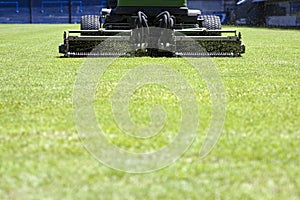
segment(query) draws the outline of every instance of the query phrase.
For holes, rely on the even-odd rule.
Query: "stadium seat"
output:
[[[68,5],[69,1],[63,0],[42,0],[41,3],[41,13],[44,13],[45,11],[45,5],[54,4],[58,4],[59,6],[59,12],[63,13],[63,6],[64,4]],[[72,3],[75,4],[79,4],[79,11],[82,12],[83,10],[83,4],[81,0],[73,0]]]
[[[0,4],[5,5],[15,5],[16,8],[15,9],[16,13],[19,13],[19,1],[0,1]]]

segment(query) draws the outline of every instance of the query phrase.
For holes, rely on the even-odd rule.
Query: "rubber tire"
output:
[[[82,16],[81,21],[81,30],[99,30],[101,26],[100,23],[100,16],[94,15],[84,15],[86,16]]]
[[[205,28],[209,30],[220,30],[222,29],[222,25],[221,22],[220,17],[213,15],[202,15],[202,16],[204,20],[202,23],[203,28]]]
[[[107,2],[108,8],[113,9],[115,9],[118,5],[118,1],[116,0],[108,0]]]

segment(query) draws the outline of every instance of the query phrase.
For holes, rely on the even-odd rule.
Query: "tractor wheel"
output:
[[[107,2],[108,8],[113,9],[115,9],[117,7],[118,3],[118,1],[116,0],[108,0]]]
[[[221,30],[222,27],[220,18],[218,16],[210,15],[204,15],[202,16],[204,20],[202,23],[202,27],[207,29],[210,30]],[[222,34],[220,33],[215,33],[217,34],[213,34],[211,35],[219,36]]]
[[[86,16],[82,16],[81,21],[81,30],[99,30],[101,26],[100,23],[100,16],[94,15],[84,15]],[[84,33],[86,34],[81,34],[84,35],[90,35],[92,34]]]
[[[219,17],[218,16],[210,15],[204,15],[202,16],[204,20],[202,23],[202,25],[203,27],[208,29],[209,30],[219,30],[223,27],[221,27],[221,22]]]

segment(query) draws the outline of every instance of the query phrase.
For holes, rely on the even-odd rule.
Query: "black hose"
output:
[[[155,20],[155,23],[158,23],[161,28],[173,29],[174,25],[174,17],[170,15],[171,14],[167,11],[164,11],[162,12],[158,15],[157,16]]]
[[[135,37],[137,41],[140,45],[141,48],[142,46],[142,44],[145,43],[145,38],[147,38],[150,33],[150,31],[147,18],[148,18],[146,14],[140,11],[137,13],[137,17],[135,21],[135,26],[138,30],[136,32],[136,37]],[[147,29],[146,34],[144,28],[146,28]]]
[[[140,11],[138,12],[138,16],[136,20],[135,21],[136,27],[138,28],[147,27],[147,28],[149,27],[147,18],[148,18],[146,14]]]

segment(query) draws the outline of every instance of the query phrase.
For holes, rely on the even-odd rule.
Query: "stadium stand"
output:
[[[63,10],[64,12],[63,7],[64,5],[68,5],[69,1],[55,0],[49,0],[45,1],[42,1],[41,4],[41,13],[44,13],[45,9],[45,5],[54,4],[58,4],[59,6],[59,10],[62,14]],[[83,4],[81,0],[80,1],[76,0],[73,0],[72,2],[73,6],[75,4],[79,4],[80,7],[79,10],[81,13],[83,10]]]
[[[14,5],[15,7],[15,12],[18,13],[19,13],[19,1],[0,1],[0,5]]]
[[[30,13],[32,14],[32,23],[69,23],[69,15],[68,0],[34,0],[32,4],[32,12],[30,12],[30,4],[30,0],[18,1],[11,1],[8,0],[4,1],[0,1],[0,23],[30,23]],[[82,15],[93,14],[99,14],[101,9],[106,4],[106,0],[72,0],[72,23],[79,23]]]

